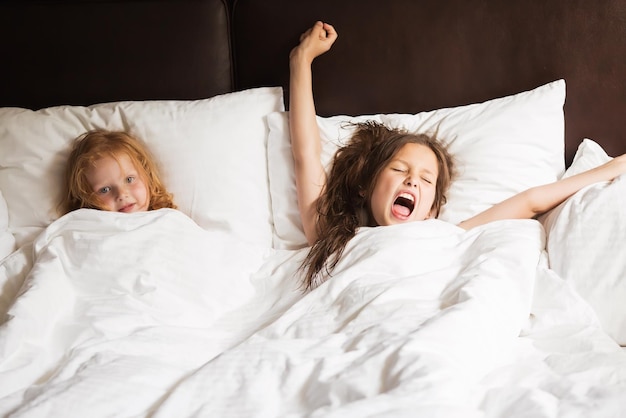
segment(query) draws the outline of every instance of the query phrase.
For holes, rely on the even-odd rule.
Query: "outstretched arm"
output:
[[[506,219],[530,219],[555,207],[584,187],[594,183],[611,180],[626,172],[626,153],[600,166],[582,173],[548,184],[531,188],[497,204],[473,217],[460,223],[459,226],[467,230],[489,222]]]
[[[317,220],[316,203],[325,184],[325,173],[320,159],[321,155],[321,142],[313,96],[311,64],[315,58],[329,50],[337,37],[337,33],[332,26],[326,23],[316,22],[314,26],[301,35],[299,45],[290,52],[290,82],[289,121],[292,150],[294,161],[298,204],[305,234],[309,244],[313,244],[317,239],[317,231],[316,224]]]

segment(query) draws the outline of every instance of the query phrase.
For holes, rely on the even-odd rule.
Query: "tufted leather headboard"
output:
[[[314,63],[314,88],[319,115],[413,112],[473,103],[524,91],[562,77],[567,82],[566,119],[566,162],[570,162],[582,137],[594,138],[612,155],[626,152],[622,123],[626,110],[626,0],[576,1],[479,0],[297,0],[5,0],[0,3],[0,57],[0,106],[43,107],[60,104],[88,104],[120,100],[166,99],[196,99],[256,86],[288,85],[288,52],[298,42],[299,35],[317,19],[335,24],[340,36],[332,51]]]

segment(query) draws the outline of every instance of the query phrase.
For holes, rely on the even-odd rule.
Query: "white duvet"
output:
[[[298,290],[298,269],[305,251],[273,251],[237,241],[224,232],[204,231],[179,211],[168,209],[131,215],[85,210],[75,211],[52,224],[35,242],[4,260],[0,269],[0,314],[5,314],[0,331],[0,416],[23,417],[364,417],[368,416],[483,417],[617,416],[626,409],[626,355],[599,327],[592,310],[567,284],[545,266],[543,228],[535,221],[499,221],[468,232],[438,220],[387,227],[362,229],[349,244],[331,279],[307,295]]]

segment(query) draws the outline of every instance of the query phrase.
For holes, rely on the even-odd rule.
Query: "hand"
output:
[[[578,179],[578,187],[573,191],[576,191],[590,184],[599,182],[612,181],[616,178],[626,173],[626,153],[617,157],[611,159],[607,162],[596,167],[577,174],[571,177],[573,179]]]
[[[339,36],[332,25],[318,21],[315,24],[300,36],[300,44],[291,50],[290,57],[291,62],[301,60],[310,65],[316,57],[328,51],[337,38]]]

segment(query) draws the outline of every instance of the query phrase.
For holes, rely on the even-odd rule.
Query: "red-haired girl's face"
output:
[[[431,216],[431,211],[435,197],[438,169],[438,163],[435,153],[427,146],[420,144],[406,143],[396,154],[380,173],[373,190],[370,201],[370,210],[376,224],[381,226],[426,219]]]
[[[86,178],[102,207],[100,209],[108,211],[115,211],[127,213],[147,211],[149,207],[150,197],[148,188],[140,172],[126,154],[120,154],[115,158],[108,156],[96,160],[94,166],[86,172]]]

